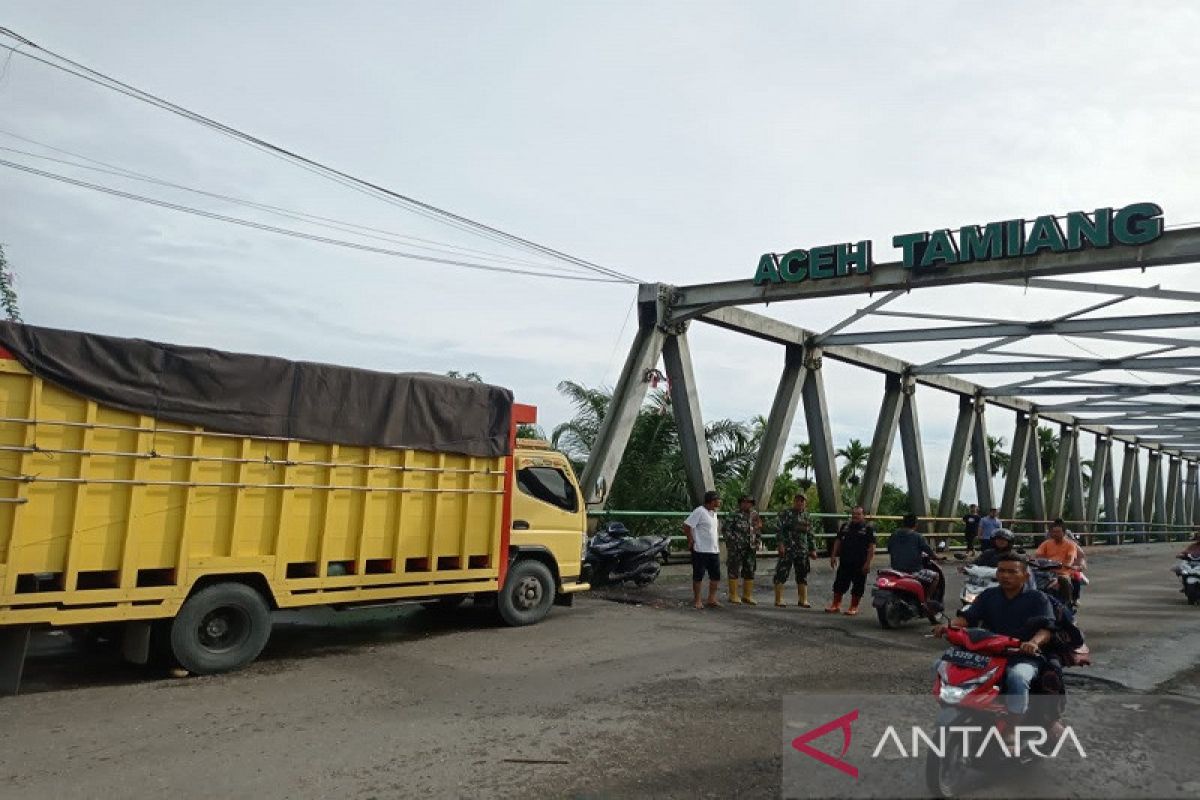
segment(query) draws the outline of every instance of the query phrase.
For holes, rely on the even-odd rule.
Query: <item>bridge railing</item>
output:
[[[1188,525],[1074,520],[1064,520],[1068,530],[1074,533],[1085,546],[1154,542],[1189,541],[1198,527]],[[623,521],[640,534],[651,532],[670,536],[672,550],[686,550],[686,537],[682,531],[683,521],[691,512],[677,511],[600,510],[589,512],[588,516],[596,526],[612,521]],[[931,542],[945,542],[949,550],[966,550],[961,517],[920,517],[918,527]],[[1052,520],[1020,519],[1006,521],[1005,527],[1017,534],[1023,542],[1037,544],[1045,535]],[[768,554],[776,552],[774,522],[777,512],[760,512],[764,522],[759,553]],[[875,515],[866,518],[877,526],[880,549],[886,547],[888,537],[901,521],[901,516]],[[816,522],[827,520],[846,521],[848,515],[815,512],[808,515]],[[814,535],[824,543],[826,553],[835,534],[818,529]],[[954,531],[929,530],[933,527],[942,528],[948,523],[956,526]],[[732,512],[718,512],[720,518]]]

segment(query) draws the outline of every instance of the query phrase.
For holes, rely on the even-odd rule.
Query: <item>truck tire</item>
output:
[[[210,586],[190,596],[170,625],[170,645],[172,654],[183,668],[195,674],[204,675],[237,669],[253,661],[261,652],[271,634],[271,619],[269,607],[261,594],[245,584],[230,582]]]
[[[519,626],[537,623],[547,615],[555,600],[555,584],[553,576],[548,567],[536,560],[527,559],[515,562],[509,570],[503,589],[497,595],[497,610],[502,620],[509,626]]]

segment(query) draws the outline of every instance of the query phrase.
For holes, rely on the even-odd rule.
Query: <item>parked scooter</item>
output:
[[[1181,589],[1190,605],[1200,604],[1200,555],[1189,555],[1185,553],[1179,553],[1180,560],[1172,570],[1180,577],[1182,584]]]
[[[659,575],[661,568],[660,562],[669,547],[669,537],[660,535],[633,537],[625,525],[619,522],[611,522],[589,540],[585,554],[585,563],[590,570],[589,581],[593,586],[616,585],[630,582],[639,587],[652,583]]]
[[[897,628],[909,620],[922,617],[936,624],[943,609],[942,601],[945,587],[944,575],[937,561],[925,554],[921,573],[912,574],[890,569],[879,569],[873,591],[872,604],[876,610],[880,624],[885,629]]]
[[[958,730],[969,729],[979,732],[970,744],[965,736],[946,734],[944,748],[940,753],[930,748],[925,767],[927,787],[936,797],[958,797],[966,787],[971,772],[999,765],[1007,761],[1005,752],[998,746],[984,749],[980,759],[980,746],[985,734],[995,728],[1002,739],[1008,735],[1012,724],[1004,703],[1003,687],[1009,658],[1019,652],[1020,640],[979,628],[948,628],[945,636],[951,647],[944,652],[938,664],[933,690],[940,707],[935,727]],[[1029,711],[1020,722],[1023,727],[1037,727],[1049,732],[1058,726],[1065,703],[1065,692],[1060,669],[1066,666],[1086,666],[1091,660],[1081,636],[1073,637],[1064,631],[1056,634],[1055,642],[1039,658],[1039,673],[1032,685]]]

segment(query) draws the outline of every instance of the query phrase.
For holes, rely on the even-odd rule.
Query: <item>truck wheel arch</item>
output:
[[[548,567],[554,579],[556,587],[562,588],[562,580],[557,561],[547,548],[539,546],[516,546],[510,547],[509,556],[509,568],[519,560],[534,560],[539,561]]]
[[[279,606],[271,590],[269,581],[263,573],[255,572],[245,573],[215,573],[203,575],[194,582],[187,593],[189,598],[205,588],[222,583],[240,583],[248,586],[260,594],[272,610],[278,610]]]

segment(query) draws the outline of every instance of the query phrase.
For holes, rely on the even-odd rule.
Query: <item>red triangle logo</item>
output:
[[[791,744],[794,749],[809,756],[854,778],[858,778],[859,772],[857,768],[843,760],[851,742],[852,734],[851,724],[858,719],[859,710],[855,709],[851,712],[805,733],[795,738]],[[843,734],[843,744],[840,757],[835,757],[811,747],[808,743],[840,728]]]

